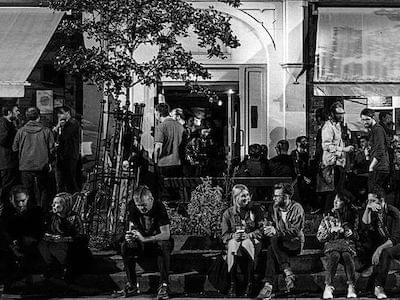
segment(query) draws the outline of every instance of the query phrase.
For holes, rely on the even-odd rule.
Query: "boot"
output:
[[[232,298],[236,297],[236,285],[234,281],[231,281],[228,293],[228,297]]]
[[[347,298],[357,298],[357,295],[353,284],[349,284],[348,287]]]
[[[334,287],[330,285],[326,285],[324,291],[323,295],[323,299],[333,299],[333,293]]]

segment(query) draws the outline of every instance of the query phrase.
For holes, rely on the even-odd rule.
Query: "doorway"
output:
[[[212,167],[207,173],[208,176],[217,177],[222,175],[233,162],[240,161],[240,154],[241,136],[239,86],[238,82],[230,83],[207,83],[207,87],[217,95],[216,99],[209,99],[205,96],[197,93],[191,93],[185,86],[163,86],[162,88],[166,103],[170,106],[171,109],[180,108],[183,110],[186,120],[193,120],[193,133],[200,129],[206,123],[212,128],[211,137],[215,145],[212,155]]]

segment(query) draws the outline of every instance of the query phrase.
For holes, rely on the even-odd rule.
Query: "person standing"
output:
[[[168,191],[164,188],[163,177],[178,177],[182,176],[182,166],[181,161],[183,149],[181,150],[184,132],[184,128],[180,123],[170,116],[170,109],[168,104],[164,103],[161,103],[155,106],[155,118],[160,122],[158,126],[156,126],[154,139],[155,143],[154,158],[155,164],[157,165],[159,174],[161,191],[160,200],[179,200],[179,194],[170,189]]]
[[[360,115],[361,121],[364,125],[369,131],[369,141],[371,148],[369,169],[368,184],[369,191],[373,191],[378,187],[386,191],[387,191],[387,188],[390,170],[388,147],[389,144],[387,136],[383,127],[379,124],[378,124],[374,118],[375,114],[374,110],[367,108],[361,111]]]
[[[71,108],[64,106],[59,108],[57,113],[58,117],[58,123],[53,130],[56,133],[58,142],[56,154],[56,165],[58,177],[57,190],[58,193],[65,192],[73,194],[79,191],[77,180],[77,168],[80,157],[80,125],[78,121],[71,116]]]
[[[42,207],[42,209],[47,210],[48,206],[48,174],[51,170],[51,164],[54,151],[54,138],[51,130],[40,123],[40,112],[38,108],[34,107],[29,107],[26,112],[26,117],[28,121],[23,127],[18,130],[13,143],[12,150],[18,152],[19,160],[19,169],[21,173],[21,180],[24,187],[28,189],[30,199],[33,199],[34,203]],[[37,193],[35,193],[35,186],[37,183]]]
[[[16,126],[14,125],[14,121],[17,119],[19,110],[17,106],[6,106],[2,108],[3,118],[0,119],[0,169],[1,189],[0,202],[7,206],[8,202],[8,198],[11,188],[18,183],[18,158],[17,153],[13,152],[12,146],[17,130]]]

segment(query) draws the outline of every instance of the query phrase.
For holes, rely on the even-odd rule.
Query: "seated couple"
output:
[[[15,186],[11,192],[10,200],[12,205],[9,209],[0,210],[0,223],[1,251],[7,259],[7,267],[9,271],[5,281],[4,293],[8,294],[17,280],[29,275],[32,262],[36,261],[35,255],[39,252],[43,258],[46,268],[45,277],[52,277],[58,275],[67,280],[72,280],[74,276],[87,261],[90,254],[87,248],[87,242],[82,235],[82,224],[79,217],[72,210],[72,195],[65,193],[57,194],[54,199],[51,212],[47,215],[43,213],[40,207],[32,205],[29,199],[28,191],[22,186]]]
[[[267,216],[260,207],[254,206],[251,200],[248,188],[244,185],[238,184],[232,188],[232,198],[233,206],[227,209],[223,215],[222,222],[222,237],[227,249],[227,261],[230,283],[229,296],[236,297],[236,278],[238,259],[245,259],[247,263],[246,277],[247,285],[244,296],[251,297],[253,291],[254,275],[258,257],[262,247],[261,241],[264,236],[268,237],[270,244],[267,250],[267,259],[264,280],[264,285],[256,298],[260,299],[271,299],[274,285],[275,287],[276,275],[281,271],[285,276],[286,288],[289,293],[294,288],[295,276],[290,267],[289,257],[301,254],[304,243],[304,236],[303,231],[305,220],[304,210],[300,204],[292,200],[294,192],[291,184],[277,184],[274,188],[274,200],[272,220],[268,220]]]

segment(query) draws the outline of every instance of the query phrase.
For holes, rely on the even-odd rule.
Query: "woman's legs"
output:
[[[350,284],[355,284],[355,264],[353,255],[348,252],[343,252],[342,255],[342,257],[344,265],[347,278],[347,283]]]
[[[326,252],[327,263],[327,267],[325,280],[325,284],[331,286],[332,286],[333,280],[336,274],[338,264],[341,256],[339,252],[335,251],[331,251],[327,253]]]

